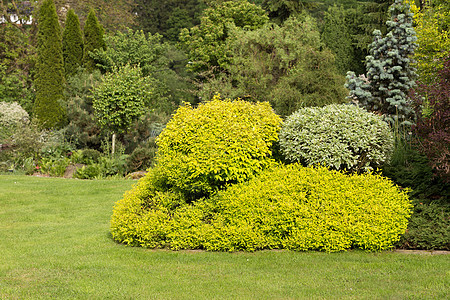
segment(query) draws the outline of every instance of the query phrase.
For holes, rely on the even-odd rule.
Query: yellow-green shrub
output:
[[[411,205],[405,191],[401,191],[388,179],[371,173],[348,175],[322,167],[303,167],[299,164],[273,166],[247,182],[233,185],[209,198],[200,199],[191,205],[183,202],[182,195],[171,191],[157,192],[154,187],[158,185],[158,171],[151,173],[142,179],[135,188],[116,204],[111,224],[111,229],[114,239],[123,243],[153,248],[158,247],[167,247],[173,249],[203,249],[217,251],[233,251],[240,250],[253,251],[259,249],[277,249],[339,251],[354,247],[372,251],[388,249],[405,232],[410,214]]]
[[[281,126],[281,119],[274,112],[268,103],[252,103],[241,100],[220,100],[220,96],[217,95],[209,102],[200,105],[195,109],[187,105],[179,108],[169,123],[157,139],[158,150],[157,161],[162,176],[166,179],[167,185],[195,198],[210,194],[228,184],[242,182],[247,180],[273,163],[271,147],[278,139],[278,132]]]

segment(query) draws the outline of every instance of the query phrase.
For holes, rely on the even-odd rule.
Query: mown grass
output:
[[[67,179],[1,175],[0,180],[0,295],[2,299],[446,299],[450,291],[450,260],[448,255],[430,255],[402,254],[393,252],[369,253],[358,251],[331,254],[314,252],[266,251],[251,253],[218,253],[198,251],[183,251],[177,252],[126,247],[113,242],[108,232],[112,206],[133,183],[132,181],[84,181]]]

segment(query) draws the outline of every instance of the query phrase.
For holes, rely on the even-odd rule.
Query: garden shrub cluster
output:
[[[217,97],[193,110],[190,106],[180,108],[158,138],[157,165],[116,203],[111,221],[111,234],[116,241],[130,245],[154,248],[187,249],[203,249],[215,251],[252,251],[260,249],[278,249],[339,251],[355,247],[371,251],[377,251],[390,248],[406,230],[411,208],[406,189],[402,191],[389,179],[370,173],[348,175],[322,166],[305,167],[298,163],[286,165],[275,162],[272,153],[272,145],[276,140],[281,121],[273,112],[268,104],[254,104],[242,101],[221,101]]]
[[[236,184],[208,198],[200,199],[193,204],[186,204],[181,194],[158,190],[161,180],[156,169],[144,178],[116,204],[111,223],[111,231],[114,239],[126,244],[153,248],[158,247],[167,247],[173,249],[202,249],[218,251],[236,251],[241,250],[252,251],[260,249],[277,249],[339,251],[355,247],[371,251],[376,251],[390,248],[406,230],[411,207],[406,191],[400,191],[389,179],[369,173],[348,175],[322,167],[304,167],[299,164],[273,166],[247,182]]]
[[[308,165],[323,164],[333,169],[353,171],[366,171],[381,165],[384,161],[388,160],[393,150],[394,142],[392,133],[388,125],[378,116],[353,105],[343,105],[333,104],[321,108],[317,107],[309,107],[298,110],[287,118],[280,132],[280,146],[282,154],[290,161],[302,163]]]
[[[278,139],[278,132],[281,126],[281,118],[277,116],[268,103],[252,103],[241,100],[220,100],[220,96],[216,95],[211,101],[200,105],[194,109],[188,105],[179,108],[157,140],[158,149],[157,162],[160,166],[160,171],[166,179],[168,185],[172,186],[181,192],[196,197],[210,194],[228,184],[242,182],[247,180],[268,166],[273,162],[272,155],[272,146]]]

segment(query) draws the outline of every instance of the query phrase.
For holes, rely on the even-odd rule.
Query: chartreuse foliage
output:
[[[34,107],[34,116],[40,125],[46,128],[51,128],[61,126],[63,122],[65,112],[60,102],[63,98],[63,94],[65,81],[61,37],[61,28],[58,22],[55,5],[53,0],[47,0],[42,3],[38,13],[38,18],[39,22],[37,40],[37,60],[36,67],[37,69],[34,82],[36,90],[36,97]]]
[[[389,249],[406,229],[411,207],[406,191],[401,191],[388,179],[372,174],[348,175],[322,167],[306,168],[298,164],[286,165],[278,165],[265,170],[261,174],[247,182],[234,185],[216,194],[210,198],[200,200],[192,204],[186,204],[182,195],[168,191],[160,192],[161,178],[158,170],[154,169],[145,177],[115,205],[111,223],[111,231],[114,239],[125,244],[154,248],[167,247],[173,249],[203,249],[217,251],[235,251],[239,250],[252,251],[260,249],[276,249],[339,251],[354,247],[372,251]]]
[[[379,116],[353,105],[341,105],[333,104],[320,108],[314,107],[301,109],[288,117],[280,132],[280,147],[283,155],[290,161],[296,161],[308,165],[323,164],[334,169],[360,172],[375,168],[388,160],[393,150],[394,140],[388,124]]]
[[[273,162],[272,155],[272,144],[278,140],[278,132],[281,126],[281,118],[275,114],[268,103],[252,103],[241,100],[220,100],[220,96],[216,95],[211,101],[200,105],[195,109],[187,105],[179,108],[157,140],[158,150],[157,160],[160,167],[159,171],[166,179],[168,185],[185,194],[196,197],[200,195],[208,195],[228,184],[242,182],[247,180],[268,166]]]
[[[417,36],[418,47],[415,52],[414,58],[418,73],[423,81],[430,82],[435,77],[436,71],[442,69],[446,57],[450,55],[450,10],[442,4],[432,6],[426,5],[424,8],[420,9],[413,0],[404,0],[411,6],[411,10],[414,14],[415,31]]]

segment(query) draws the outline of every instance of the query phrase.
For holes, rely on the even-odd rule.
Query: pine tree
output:
[[[53,128],[62,125],[64,118],[64,110],[60,102],[63,98],[63,94],[65,82],[62,50],[61,31],[53,0],[45,0],[42,4],[38,12],[37,56],[35,81],[36,97],[34,107],[34,116],[40,125],[46,128]]]
[[[66,77],[72,76],[76,73],[79,66],[81,65],[83,57],[83,38],[78,17],[72,9],[67,12],[66,25],[63,33],[62,44],[63,49],[64,65]]]
[[[104,30],[97,18],[93,9],[91,9],[86,20],[84,31],[84,47],[83,60],[85,67],[89,70],[93,70],[95,67],[95,63],[93,59],[89,56],[89,52],[93,51],[96,49],[105,49],[106,45],[103,37],[104,33]]]
[[[411,65],[412,61],[411,58],[417,46],[415,42],[417,40],[412,23],[412,13],[410,13],[409,6],[402,3],[402,0],[396,0],[389,10],[391,19],[386,22],[388,32],[384,38],[379,30],[374,30],[374,39],[370,47],[370,55],[366,57],[366,68],[367,74],[366,78],[356,77],[354,72],[347,72],[347,82],[346,87],[350,89],[350,98],[357,99],[360,105],[371,111],[379,112],[392,121],[398,117],[399,124],[413,120],[414,112],[410,105],[410,101],[408,95],[410,88],[414,86],[416,76],[415,70]]]

